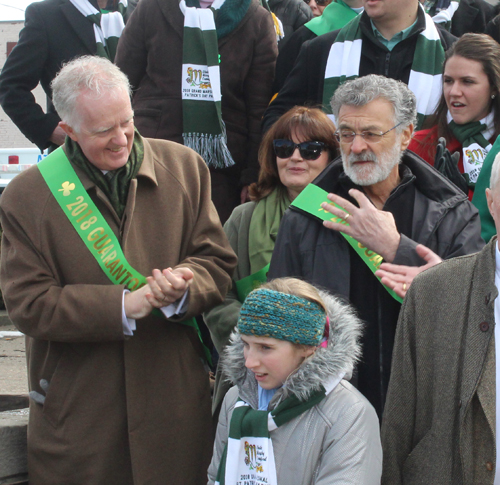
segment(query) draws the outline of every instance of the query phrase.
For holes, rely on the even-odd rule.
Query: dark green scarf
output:
[[[229,34],[238,26],[248,10],[252,0],[226,0],[220,9],[214,11],[215,22],[218,39],[221,39]],[[186,0],[186,6],[200,8],[199,0]]]
[[[489,141],[485,139],[482,133],[487,130],[487,125],[477,121],[471,122],[464,124],[457,124],[453,121],[450,121],[449,126],[455,138],[459,141],[462,146],[468,146],[475,142],[484,148],[490,145]]]
[[[135,130],[134,140],[131,152],[126,165],[105,175],[87,159],[78,143],[74,142],[70,137],[66,137],[65,146],[66,155],[70,161],[84,172],[104,193],[121,219],[126,205],[130,182],[137,174],[141,166],[144,156],[144,146],[142,136]]]

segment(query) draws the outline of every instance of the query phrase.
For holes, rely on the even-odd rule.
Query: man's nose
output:
[[[356,134],[353,141],[351,145],[351,151],[355,153],[360,153],[363,151],[367,149],[367,144],[363,137],[359,134]]]

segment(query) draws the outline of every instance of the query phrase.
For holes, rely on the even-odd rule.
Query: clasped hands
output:
[[[192,271],[187,268],[180,267],[174,269],[168,268],[161,271],[157,269],[153,269],[152,276],[147,277],[148,284],[139,289],[125,295],[124,300],[125,313],[128,318],[135,319],[143,318],[151,313],[154,308],[161,308],[169,305],[180,299],[185,293],[191,284],[194,276]]]
[[[327,228],[342,232],[352,237],[369,249],[377,253],[383,257],[385,261],[390,262],[394,260],[401,238],[396,226],[393,215],[389,212],[377,209],[373,204],[361,191],[354,189],[350,189],[349,193],[358,203],[360,207],[357,207],[346,199],[332,193],[328,194],[328,199],[346,210],[340,209],[329,203],[322,203],[321,207],[325,210],[349,223],[348,225],[331,221],[324,221],[323,224]]]

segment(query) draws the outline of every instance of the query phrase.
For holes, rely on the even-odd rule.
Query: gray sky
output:
[[[29,4],[33,3],[33,0],[0,0],[0,21],[19,20],[24,20],[24,11]]]

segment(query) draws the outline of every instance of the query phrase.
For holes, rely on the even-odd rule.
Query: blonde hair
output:
[[[327,313],[327,309],[316,287],[300,279],[288,277],[285,277],[274,279],[261,285],[260,288],[268,289],[306,299],[318,305]]]

